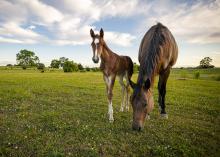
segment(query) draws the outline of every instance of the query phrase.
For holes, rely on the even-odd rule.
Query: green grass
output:
[[[167,89],[167,111],[169,115],[169,120],[160,120],[158,112],[156,82],[154,93],[155,107],[151,115],[151,119],[145,122],[145,126],[143,132],[136,132],[131,130],[132,111],[123,113],[119,112],[121,96],[118,80],[115,85],[113,101],[115,122],[112,124],[108,122],[107,113],[107,99],[105,91],[105,87],[101,73],[73,73],[51,72],[40,73],[39,71],[29,70],[0,70],[0,156],[176,156],[197,157],[204,156],[219,156],[220,152],[219,148],[220,144],[220,82],[212,78],[219,75],[219,70],[215,71],[200,71],[201,79],[193,79],[193,71],[188,75],[190,79],[182,80],[176,79],[181,75],[181,70],[174,69],[168,82]],[[137,74],[135,74],[132,80],[136,80]]]

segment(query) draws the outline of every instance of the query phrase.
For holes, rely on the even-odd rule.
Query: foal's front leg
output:
[[[109,103],[108,105],[108,109],[109,121],[112,122],[114,121],[113,112],[112,100],[113,94],[112,90],[113,90],[115,80],[115,76],[108,75],[110,76],[104,75],[104,79],[106,83],[107,94]]]

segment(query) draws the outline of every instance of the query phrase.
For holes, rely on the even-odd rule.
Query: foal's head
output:
[[[153,99],[153,95],[150,89],[151,84],[149,79],[148,79],[142,84],[136,84],[131,81],[130,82],[131,87],[133,88],[133,92],[130,98],[131,104],[132,104],[133,112],[133,120],[132,129],[140,131],[143,127],[145,118],[146,118],[147,113],[148,113],[152,110],[154,103]]]
[[[93,52],[93,56],[92,59],[94,63],[98,63],[99,61],[99,59],[103,51],[104,42],[103,38],[104,36],[104,32],[102,28],[101,29],[99,34],[95,34],[93,30],[91,28],[90,33],[90,34],[92,38],[92,42],[91,44]]]

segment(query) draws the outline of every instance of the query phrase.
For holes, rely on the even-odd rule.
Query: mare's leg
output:
[[[106,83],[107,94],[109,103],[108,105],[108,109],[109,121],[112,122],[114,121],[113,112],[112,100],[113,94],[112,90],[113,90],[115,80],[115,76],[108,76],[104,75],[104,79]]]
[[[170,72],[170,68],[167,68],[164,72],[160,73],[159,78],[158,86],[159,96],[158,100],[159,104],[160,113],[162,118],[168,118],[168,115],[166,114],[165,107],[165,101],[166,89],[166,85]]]
[[[119,77],[119,82],[121,86],[122,93],[122,97],[120,111],[123,112],[124,110],[125,105],[125,101],[124,97],[125,99],[124,95],[125,87],[123,80],[123,75],[122,75],[120,76]]]

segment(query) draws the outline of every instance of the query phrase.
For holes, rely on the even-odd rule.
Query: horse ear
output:
[[[129,83],[133,90],[136,86],[136,85],[133,81],[129,79]]]
[[[90,34],[93,39],[95,36],[95,34],[93,30],[91,28],[90,30]]]
[[[151,83],[149,77],[144,83],[143,87],[146,91],[147,90],[150,88]]]
[[[104,37],[104,32],[102,28],[101,27],[100,33],[100,37],[104,38],[102,37]]]

